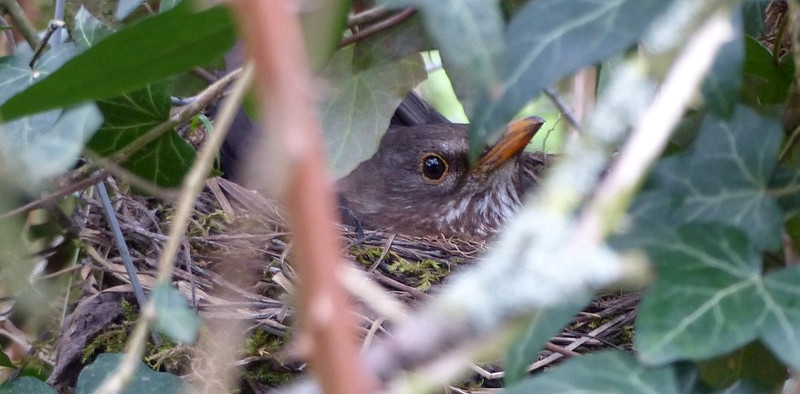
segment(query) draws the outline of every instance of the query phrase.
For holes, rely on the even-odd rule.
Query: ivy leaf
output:
[[[729,121],[708,115],[703,123],[697,141],[685,152],[662,160],[655,170],[651,180],[657,190],[672,194],[677,200],[675,210],[671,213],[676,223],[701,222],[718,222],[734,226],[746,232],[755,246],[765,250],[774,250],[780,246],[781,237],[782,213],[775,199],[768,191],[768,184],[776,164],[776,158],[781,140],[781,126],[777,120],[765,117],[746,107],[739,106]]]
[[[626,247],[637,246],[643,248],[658,268],[659,278],[642,299],[636,324],[637,330],[634,343],[643,362],[654,364],[666,363],[681,359],[703,359],[724,354],[756,339],[761,339],[780,360],[796,368],[800,365],[800,305],[796,302],[800,293],[795,284],[800,282],[800,266],[772,272],[764,277],[761,273],[761,254],[738,229],[718,224],[687,224],[675,230],[630,236],[624,242]]]
[[[56,394],[57,392],[44,382],[33,377],[23,376],[8,382],[4,382],[0,387],[0,394],[16,394],[20,393],[33,394]]]
[[[745,54],[742,11],[742,7],[734,7],[731,13],[734,36],[732,40],[724,45],[720,50],[712,67],[702,86],[702,92],[706,102],[706,107],[710,112],[722,117],[729,117],[735,109],[740,95],[742,83],[742,71]]]
[[[105,120],[101,128],[89,142],[87,147],[103,156],[108,156],[122,149],[154,127],[168,120],[171,106],[170,98],[171,82],[162,82],[115,98],[98,101],[98,106],[104,114]],[[144,179],[164,187],[174,187],[180,184],[196,155],[194,148],[174,131],[169,132],[131,156],[122,166]]]
[[[527,328],[520,339],[514,342],[507,351],[504,382],[507,387],[520,380],[525,376],[528,366],[537,359],[539,353],[547,341],[568,323],[589,301],[584,302],[575,302],[556,308],[550,308],[537,311],[530,321]]]
[[[673,369],[669,367],[648,368],[638,364],[632,356],[618,351],[603,351],[572,359],[546,372],[508,387],[503,393],[508,394],[549,393],[556,394],[560,393],[633,394],[649,393],[678,394],[678,386]]]
[[[411,6],[419,8],[428,31],[437,44],[444,64],[461,78],[452,79],[455,92],[469,113],[477,98],[472,92],[488,93],[496,88],[500,81],[501,66],[499,61],[504,53],[503,20],[497,0],[441,0],[437,1],[417,0],[383,0],[381,4],[394,8]]]
[[[504,78],[498,88],[478,100],[470,131],[470,147],[471,157],[475,158],[486,143],[494,143],[503,131],[502,126],[524,105],[548,86],[586,66],[597,63],[632,46],[655,18],[663,12],[672,2],[663,0],[621,0],[601,1],[569,0],[538,0],[529,3],[512,18],[506,34],[507,48],[507,61],[504,68]]]
[[[187,301],[181,293],[176,289],[164,284],[159,284],[154,291],[152,296],[156,309],[158,315],[157,322],[159,329],[169,336],[173,340],[180,343],[191,343],[195,340],[202,321],[195,311],[188,307]]]
[[[117,5],[115,12],[115,16],[118,20],[122,20],[126,18],[134,11],[143,3],[148,0],[120,0]]]
[[[142,362],[139,362],[135,372],[124,392],[126,394],[167,393],[194,393],[193,389],[178,376],[164,372],[155,372]],[[121,363],[124,355],[120,353],[105,353],[99,355],[93,363],[85,367],[80,373],[75,390],[76,394],[90,394],[100,387],[104,380],[113,373]]]
[[[744,379],[759,383],[760,386],[775,389],[785,382],[786,369],[761,342],[753,342],[731,353],[709,360],[699,361],[698,366],[699,375],[703,382],[710,387],[719,388],[729,387],[737,381]]]
[[[14,364],[13,363],[8,356],[4,351],[0,351],[0,367],[9,368],[15,368]]]
[[[75,21],[73,39],[79,50],[83,51],[87,49],[113,33],[113,30],[98,19],[91,15],[89,11],[82,5],[75,17]]]
[[[753,106],[758,107],[784,103],[791,85],[794,80],[794,64],[792,56],[783,56],[777,65],[774,61],[772,52],[754,38],[747,36],[745,40],[745,48],[743,100]]]
[[[5,165],[10,172],[16,172],[20,174],[17,180],[24,182],[25,186],[36,187],[43,181],[66,171],[75,164],[86,141],[101,126],[102,116],[94,104],[84,104],[65,110],[58,109],[19,119],[0,126],[0,151],[5,159]],[[71,44],[62,44],[55,47],[44,55],[32,70],[25,60],[17,56],[10,56],[0,59],[0,103],[29,86],[42,77],[49,74],[75,54],[75,47]]]
[[[25,115],[71,105],[85,101],[103,99],[116,96],[151,83],[160,81],[196,66],[204,65],[221,57],[232,45],[235,39],[235,30],[228,11],[220,6],[194,13],[188,2],[184,2],[173,10],[147,18],[136,24],[116,32],[66,63],[54,73],[8,100],[0,108],[0,117],[10,120]]]
[[[353,62],[354,70],[359,71],[392,63],[403,59],[413,54],[433,49],[435,48],[426,34],[420,15],[416,15],[407,21],[375,34],[355,44]]]
[[[410,90],[425,78],[424,68],[419,55],[414,55],[398,62],[356,73],[352,69],[353,46],[338,50],[322,73],[335,85],[330,91],[329,96],[320,104],[320,113],[329,164],[336,178],[345,176],[361,162],[370,158],[377,150],[381,138],[387,129],[395,109]]]
[[[348,14],[351,8],[351,0],[334,0],[321,2],[310,7],[300,13],[300,19],[307,53],[311,70],[319,71],[331,57],[338,47],[343,32],[347,26]]]

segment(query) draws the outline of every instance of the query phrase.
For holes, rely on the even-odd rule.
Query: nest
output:
[[[225,179],[210,179],[198,202],[173,277],[174,283],[206,321],[240,322],[245,347],[237,356],[252,390],[282,383],[302,369],[303,364],[295,360],[291,338],[294,275],[290,262],[291,244],[281,210],[275,204],[255,193]],[[137,314],[131,285],[98,196],[86,195],[77,221],[84,224],[78,234],[84,247],[82,297],[73,307],[59,334],[54,372],[48,382],[59,387],[73,387],[78,370],[98,353],[120,350]],[[422,302],[453,273],[475,262],[485,250],[484,244],[441,238],[416,238],[340,226],[346,253],[353,265],[384,288],[386,294],[410,308]],[[610,347],[629,349],[638,294],[615,294],[599,297],[548,343],[530,370],[539,370],[577,353]],[[138,279],[148,291],[154,286],[157,262],[166,240],[166,228],[173,213],[172,206],[156,199],[133,196],[112,184],[112,199],[122,231],[138,271]],[[150,347],[146,359],[151,366],[179,374],[191,381],[198,378],[197,352],[192,347]],[[478,374],[460,386],[474,388],[480,381],[478,391],[502,385],[502,369],[492,364],[472,368]],[[358,313],[364,336],[370,338],[386,330],[383,316],[364,306]]]

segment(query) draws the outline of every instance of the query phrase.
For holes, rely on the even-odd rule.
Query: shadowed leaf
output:
[[[502,126],[525,104],[540,93],[542,89],[582,68],[599,62],[633,45],[655,18],[670,5],[671,1],[659,0],[619,0],[599,1],[577,0],[538,0],[529,3],[513,17],[507,31],[507,56],[501,85],[478,100],[470,131],[470,143],[471,157],[475,158],[486,143],[494,143],[503,131]]]
[[[98,105],[105,118],[103,125],[86,146],[101,155],[108,156],[120,150],[156,126],[168,120],[171,106],[170,99],[170,82],[162,82],[115,98],[98,101]],[[179,185],[194,159],[196,155],[194,148],[174,131],[169,132],[131,156],[123,166],[142,178],[161,186],[174,187]]]
[[[732,225],[747,233],[753,243],[761,249],[773,250],[779,246],[781,237],[782,214],[776,200],[768,190],[768,184],[776,164],[776,157],[781,139],[781,126],[777,120],[762,116],[747,107],[739,106],[730,121],[708,116],[703,122],[699,136],[691,148],[684,153],[665,159],[656,167],[652,180],[657,189],[673,195],[679,200],[672,214],[677,223],[698,222],[718,222]]]
[[[158,316],[157,321],[158,328],[175,341],[181,343],[193,343],[197,335],[202,321],[195,311],[189,307],[186,299],[178,290],[163,284],[156,287],[152,295]]]
[[[525,375],[528,366],[537,359],[541,350],[549,339],[566,325],[590,300],[586,300],[586,303],[572,303],[559,308],[553,308],[537,311],[529,323],[527,328],[522,337],[511,346],[507,351],[504,383],[508,386],[522,379]]]
[[[425,78],[424,68],[418,55],[414,55],[398,62],[353,74],[352,69],[353,48],[349,47],[337,52],[323,72],[335,86],[329,90],[326,99],[320,104],[320,114],[330,167],[336,177],[345,176],[361,162],[371,157],[377,150],[381,138],[387,129],[394,110],[409,91]]]
[[[435,40],[442,56],[443,63],[451,74],[453,86],[456,93],[469,115],[479,94],[487,94],[500,84],[500,63],[504,50],[503,30],[504,24],[497,0],[442,0],[438,1],[416,0],[382,0],[382,4],[395,8],[411,6],[419,8],[430,36]]]
[[[142,362],[139,362],[135,372],[124,392],[126,394],[167,393],[191,393],[195,391],[179,377],[169,373],[153,371]],[[76,394],[89,394],[94,392],[103,382],[106,378],[112,374],[121,363],[124,355],[120,353],[105,353],[98,356],[96,360],[81,371],[75,390]]]
[[[57,392],[44,382],[35,378],[26,376],[22,376],[9,382],[6,382],[0,385],[0,394],[19,394],[23,393],[28,394],[56,394]]]
[[[510,394],[549,393],[556,394],[560,393],[629,394],[653,393],[668,394],[679,394],[678,386],[674,372],[671,367],[648,368],[638,364],[632,356],[621,352],[611,351],[605,351],[584,356],[570,360],[546,372],[508,387],[503,393]]]

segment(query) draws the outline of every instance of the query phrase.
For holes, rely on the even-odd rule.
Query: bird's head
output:
[[[525,147],[544,122],[540,117],[530,117],[513,122],[498,142],[485,150],[475,164],[469,166],[467,133],[469,126],[461,124],[431,124],[409,127],[391,127],[382,138],[378,152],[339,182],[343,203],[366,225],[412,235],[436,235],[441,234],[468,239],[486,239],[521,205],[522,183],[518,160]]]

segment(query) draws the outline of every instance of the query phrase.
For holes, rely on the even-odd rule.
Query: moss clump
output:
[[[425,291],[430,289],[432,285],[438,283],[451,272],[449,265],[431,259],[427,259],[417,262],[406,260],[399,257],[395,262],[389,265],[388,270],[393,273],[400,275],[414,277],[419,283],[415,286],[418,290]]]

